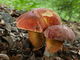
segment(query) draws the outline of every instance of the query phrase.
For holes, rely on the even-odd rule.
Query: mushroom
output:
[[[45,51],[47,51],[43,54],[46,55],[47,53],[49,57],[50,56],[54,53],[55,53],[60,50],[63,46],[64,41],[74,41],[75,37],[75,35],[73,31],[71,31],[73,30],[68,27],[64,25],[53,25],[55,26],[51,26],[47,28],[44,32],[44,36],[46,37],[46,47]]]
[[[1,20],[0,18],[0,26],[4,26],[5,24],[4,20]]]
[[[5,54],[0,54],[0,60],[9,60],[9,57]]]
[[[19,17],[17,18],[16,25],[18,28],[23,29],[28,31],[29,39],[32,44],[34,48],[33,50],[37,50],[41,48],[45,39],[42,32],[49,26],[56,25],[60,25],[61,23],[61,19],[58,14],[53,11],[49,9],[43,8],[37,8],[35,9],[34,9],[28,12],[23,14]]]

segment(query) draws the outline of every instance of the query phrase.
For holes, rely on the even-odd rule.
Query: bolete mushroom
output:
[[[16,26],[21,29],[27,30],[29,35],[29,39],[33,46],[34,46],[34,50],[37,50],[41,48],[44,41],[43,42],[44,38],[44,37],[42,33],[48,26],[57,25],[61,24],[61,20],[58,14],[53,11],[49,9],[43,8],[38,8],[34,9],[28,12],[23,14],[19,17],[18,17],[16,22]]]
[[[63,46],[64,41],[74,41],[75,37],[75,35],[73,31],[71,31],[73,30],[68,27],[64,25],[53,25],[55,26],[51,26],[47,28],[44,32],[44,36],[46,37],[46,49],[45,50],[48,55],[49,53],[48,57],[49,56],[51,55],[49,54],[55,53],[60,50]]]

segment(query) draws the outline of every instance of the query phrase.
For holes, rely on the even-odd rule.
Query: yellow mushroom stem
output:
[[[46,39],[46,51],[50,53],[55,53],[60,50],[63,46],[63,42],[61,41],[54,40],[48,39]]]
[[[28,31],[29,39],[34,48],[33,51],[34,49],[34,51],[39,49],[43,46],[44,40],[45,39],[43,34],[41,33],[30,31]]]

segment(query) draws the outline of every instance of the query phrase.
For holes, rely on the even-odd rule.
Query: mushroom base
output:
[[[29,39],[34,48],[33,50],[35,51],[36,50],[40,49],[43,45],[45,39],[43,34],[41,33],[30,31],[28,31],[29,37]]]
[[[46,51],[50,53],[55,53],[60,50],[63,46],[63,42],[61,41],[53,40],[47,39],[46,42]]]

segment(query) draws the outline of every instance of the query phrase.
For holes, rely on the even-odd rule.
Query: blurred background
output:
[[[60,15],[62,19],[66,20],[75,21],[80,21],[80,0],[0,0],[0,4],[3,4],[4,6],[4,4],[11,8],[11,9],[15,9],[20,10],[28,11],[34,8],[47,8],[51,9],[55,11]]]

